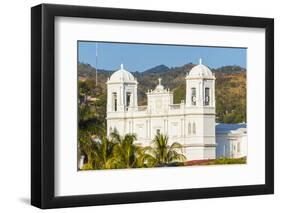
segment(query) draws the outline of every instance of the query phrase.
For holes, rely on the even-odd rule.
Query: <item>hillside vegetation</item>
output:
[[[217,113],[216,122],[233,123],[237,123],[246,122],[246,70],[238,66],[226,66],[216,69],[212,69],[216,77],[216,115]],[[174,94],[174,103],[180,103],[180,101],[185,99],[185,79],[186,73],[190,71],[194,64],[189,63],[180,67],[175,67],[169,68],[164,65],[160,65],[140,73],[141,72],[134,72],[133,74],[137,79],[139,83],[138,86],[138,105],[147,105],[146,94],[148,89],[154,89],[158,82],[158,78],[162,77],[162,83],[165,87],[170,89]],[[98,97],[100,103],[105,107],[106,99],[106,82],[107,80],[113,72],[112,70],[98,70],[98,88],[95,88],[95,84],[90,83],[95,81],[95,68],[94,68],[87,64],[78,63],[78,72],[79,82],[86,82],[86,83],[91,91],[91,97]],[[100,110],[100,112],[105,113],[105,108],[104,110]],[[101,118],[106,117],[103,114]],[[98,93],[95,95],[95,90]]]

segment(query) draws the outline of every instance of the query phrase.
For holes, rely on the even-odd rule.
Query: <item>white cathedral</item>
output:
[[[180,104],[173,104],[173,93],[161,84],[161,78],[155,89],[147,91],[147,106],[138,106],[137,88],[138,84],[137,79],[129,72],[125,70],[122,64],[119,70],[115,71],[107,81],[107,136],[115,129],[122,135],[129,133],[135,133],[137,136],[137,143],[143,146],[150,145],[156,134],[161,133],[169,136],[169,143],[178,142],[183,145],[183,152],[189,161],[194,160],[213,159],[221,157],[231,157],[235,158],[247,156],[246,124],[239,124],[230,126],[226,124],[217,125],[215,121],[216,116],[215,83],[215,76],[207,66],[203,65],[200,58],[199,64],[192,68],[185,78],[186,82],[186,100],[182,100]]]

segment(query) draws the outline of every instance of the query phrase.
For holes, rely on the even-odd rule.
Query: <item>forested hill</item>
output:
[[[246,122],[246,70],[238,66],[226,66],[215,69],[210,69],[215,73],[216,79],[216,100],[217,122],[234,123]],[[160,65],[149,69],[143,72],[132,72],[139,82],[138,87],[138,99],[139,105],[146,105],[146,93],[148,89],[154,89],[158,82],[158,78],[162,77],[162,83],[165,88],[170,88],[170,90],[174,92],[174,103],[180,103],[181,100],[185,99],[185,79],[186,73],[190,71],[196,64],[189,63],[179,67],[174,67],[170,68],[164,65]],[[88,80],[95,81],[95,69],[88,64],[78,63],[78,72],[79,80]],[[106,93],[106,85],[105,83],[113,72],[112,70],[98,70],[98,78],[99,86],[104,93]]]

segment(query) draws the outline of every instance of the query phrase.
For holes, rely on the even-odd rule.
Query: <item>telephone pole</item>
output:
[[[97,79],[98,65],[98,45],[96,42],[96,73],[95,80],[95,84],[97,87],[97,81],[98,83]]]

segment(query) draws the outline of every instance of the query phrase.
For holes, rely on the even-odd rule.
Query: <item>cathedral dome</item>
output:
[[[199,64],[192,68],[189,73],[188,76],[188,77],[195,78],[200,78],[204,77],[206,78],[213,77],[212,71],[206,66],[202,64],[202,60],[200,58],[199,63]]]
[[[118,82],[122,81],[127,82],[135,81],[135,79],[133,75],[131,73],[124,69],[124,68],[122,63],[120,69],[114,72],[111,76],[109,80],[109,81],[114,82]]]

